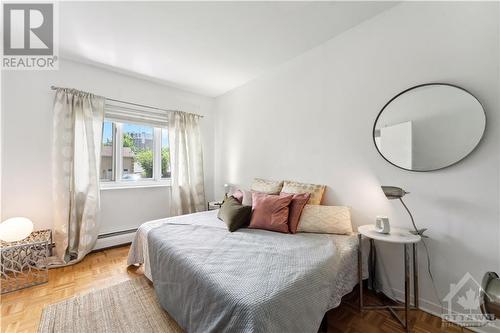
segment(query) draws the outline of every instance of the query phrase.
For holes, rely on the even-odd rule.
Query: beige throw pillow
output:
[[[254,178],[251,188],[252,191],[260,192],[268,194],[278,194],[281,192],[283,185],[283,181],[277,181],[267,180],[259,178]]]
[[[283,187],[281,191],[287,193],[297,194],[298,193],[310,193],[311,195],[310,200],[309,198],[308,204],[313,205],[319,205],[321,202],[326,186],[322,185],[303,183],[291,181],[284,181]]]
[[[306,205],[303,210],[299,222],[297,232],[323,233],[340,234],[350,234],[354,231],[352,229],[350,209],[351,208],[343,206]]]

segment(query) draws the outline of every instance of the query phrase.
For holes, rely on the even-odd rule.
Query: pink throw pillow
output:
[[[244,194],[243,193],[240,189],[239,189],[235,191],[232,195],[240,204],[242,203]]]
[[[289,232],[288,224],[289,206],[292,200],[293,195],[284,196],[264,194],[266,193],[252,192],[252,215],[249,228],[262,229],[285,233]]]
[[[291,203],[289,207],[289,213],[288,224],[290,233],[295,234],[297,231],[298,226],[301,214],[311,195],[310,193],[290,194],[281,191],[280,196],[288,196],[293,195]]]

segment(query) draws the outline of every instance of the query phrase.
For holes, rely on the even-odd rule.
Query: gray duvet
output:
[[[331,306],[332,297],[340,292],[336,282],[340,257],[334,241],[334,235],[298,233],[294,235],[251,229],[241,229],[232,233],[218,226],[165,223],[148,233],[148,248],[152,279],[160,303],[177,322],[188,332],[317,332],[324,314]]]

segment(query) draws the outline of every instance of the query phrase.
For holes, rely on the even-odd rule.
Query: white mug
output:
[[[389,220],[387,217],[383,216],[377,216],[376,219],[375,227],[375,231],[381,233],[385,234],[389,234],[390,232],[390,225]]]

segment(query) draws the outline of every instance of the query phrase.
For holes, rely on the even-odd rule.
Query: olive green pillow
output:
[[[226,223],[229,231],[231,232],[235,231],[240,228],[248,225],[250,221],[252,206],[245,206],[238,202],[235,198],[231,196],[226,199],[222,205],[218,213],[218,218]]]

